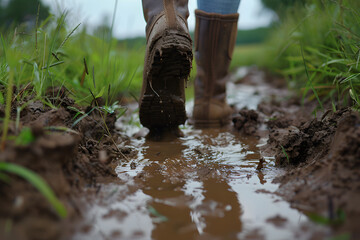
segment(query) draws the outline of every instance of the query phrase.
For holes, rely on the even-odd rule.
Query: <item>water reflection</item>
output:
[[[237,165],[247,165],[246,161],[248,153],[253,155],[248,159],[254,161],[258,151],[256,138],[248,139],[242,143],[227,129],[218,129],[196,130],[189,128],[184,130],[185,137],[170,141],[166,139],[160,142],[145,140],[141,145],[139,157],[146,162],[137,175],[136,183],[151,200],[146,203],[152,210],[150,214],[154,220],[154,227],[151,238],[156,239],[195,239],[199,238],[210,239],[237,239],[237,235],[242,231],[241,215],[243,211],[237,194],[228,183],[230,176]],[[249,162],[249,166],[253,168],[256,164]]]
[[[140,138],[131,137],[140,129],[134,125],[122,124],[121,132],[126,133],[130,138],[130,145],[139,152],[137,157],[130,162],[121,163],[116,170],[121,182],[121,189],[113,194],[111,198],[100,198],[99,204],[90,211],[86,217],[102,230],[100,238],[96,235],[87,234],[84,238],[79,237],[75,239],[88,239],[89,235],[97,239],[201,239],[309,239],[309,234],[305,234],[303,228],[309,222],[304,215],[296,210],[290,208],[289,204],[273,194],[269,194],[277,189],[277,185],[271,181],[283,171],[275,168],[272,159],[264,157],[264,166],[261,171],[257,171],[257,166],[262,156],[259,146],[265,143],[266,139],[250,136],[241,136],[231,128],[198,130],[186,125],[183,130],[185,137],[157,142]],[[258,88],[254,86],[238,86],[231,88],[229,95],[246,99],[251,109],[262,99],[253,92],[267,92],[265,87]],[[278,227],[267,220],[276,216],[280,216],[286,220],[282,227]],[[104,215],[109,216],[109,209],[121,211],[122,215],[120,219],[116,214],[111,218],[103,219]],[[109,195],[109,190],[104,186],[99,193]],[[310,235],[314,228],[307,225],[307,230]],[[137,121],[137,114],[132,114],[130,118]],[[117,237],[113,236],[114,230],[118,233]],[[244,91],[239,94],[239,87]],[[191,108],[187,108],[187,112],[191,112]],[[241,102],[238,98],[235,102]],[[99,232],[94,229],[93,233]],[[123,118],[122,121],[129,121]]]

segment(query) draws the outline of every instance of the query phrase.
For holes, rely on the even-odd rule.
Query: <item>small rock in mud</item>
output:
[[[249,110],[245,108],[239,111],[237,115],[233,118],[234,127],[239,131],[244,134],[249,135],[255,134],[258,128],[259,124],[259,115],[256,111],[252,110]]]
[[[110,163],[108,162],[111,160],[108,155],[106,150],[100,150],[98,154],[99,156],[99,161],[104,164]]]
[[[281,227],[285,227],[284,226],[287,221],[287,219],[279,215],[277,215],[273,217],[266,220],[267,222],[271,223],[275,226],[279,228]]]
[[[130,164],[130,168],[133,170],[136,169],[137,166],[135,162],[131,162]]]

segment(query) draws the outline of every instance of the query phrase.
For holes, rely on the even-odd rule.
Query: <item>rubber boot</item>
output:
[[[146,38],[147,42],[143,76],[143,82],[141,94],[139,101],[139,114],[141,124],[151,130],[155,129],[168,129],[175,128],[186,122],[185,101],[185,84],[189,76],[192,64],[192,42],[188,30],[187,19],[189,15],[188,6],[188,0],[142,0],[144,16],[147,23],[146,30]]]
[[[229,77],[228,72],[236,40],[237,30],[237,22],[240,14],[230,14],[224,15],[213,13],[207,13],[197,9],[195,12],[196,17],[195,40],[195,56],[197,67],[197,75],[195,81],[195,99],[192,123],[197,127],[220,127],[230,123],[232,111],[231,107],[226,103],[226,84]]]

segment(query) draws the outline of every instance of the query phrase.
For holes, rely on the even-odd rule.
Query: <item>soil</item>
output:
[[[360,117],[358,113],[348,109],[342,109],[318,119],[300,123],[280,124],[271,123],[272,127],[268,143],[275,149],[275,160],[277,165],[291,165],[286,174],[274,180],[280,184],[278,193],[290,202],[292,206],[310,213],[315,213],[321,216],[338,231],[342,232],[351,233],[352,239],[360,239],[360,233],[359,227],[360,211],[359,205],[360,199]]]
[[[249,110],[245,108],[244,108],[239,111],[238,111],[237,115],[233,117],[233,121],[235,129],[246,135],[252,135],[256,133],[258,129],[260,121],[259,116],[259,114],[254,110]]]
[[[246,228],[247,224],[239,220],[246,210],[238,203],[235,178],[245,182],[244,194],[254,175],[261,185],[278,186],[275,190],[257,188],[255,197],[261,199],[277,199],[268,202],[272,204],[285,200],[293,208],[309,217],[312,221],[302,223],[296,228],[290,228],[292,220],[284,211],[265,217],[265,223],[272,226],[271,230],[288,228],[300,239],[323,239],[348,233],[348,239],[360,239],[359,224],[360,216],[360,115],[349,108],[340,109],[335,112],[329,111],[317,112],[317,118],[312,114],[317,106],[314,102],[302,103],[294,94],[285,90],[284,81],[253,68],[242,80],[235,83],[251,86],[267,85],[266,96],[256,109],[240,108],[234,116],[232,127],[215,133],[211,130],[190,130],[195,136],[160,142],[145,140],[146,131],[142,130],[130,135],[124,134],[128,125],[120,120],[120,127],[115,125],[116,114],[107,114],[99,107],[100,99],[87,107],[76,106],[65,89],[51,89],[47,91],[48,99],[56,108],[51,108],[29,96],[21,102],[14,102],[12,108],[12,121],[9,127],[9,134],[13,136],[28,126],[36,140],[26,144],[20,144],[10,138],[0,156],[1,161],[19,164],[37,173],[44,178],[67,209],[69,215],[63,220],[39,192],[28,182],[10,173],[10,182],[0,181],[0,239],[145,239],[149,236],[154,239],[238,239],[289,239],[264,234],[263,229],[258,227]],[[134,230],[130,238],[125,234],[126,230],[116,228],[119,221],[130,230],[142,218],[146,201],[146,215],[154,224],[147,228],[150,232]],[[100,230],[97,235],[91,235],[98,227],[88,216],[99,216],[108,228],[111,219],[116,219],[115,229],[106,237]],[[231,157],[245,153],[246,162],[241,165]],[[17,107],[28,103],[20,113],[19,126],[16,126]],[[202,185],[193,189],[194,195],[183,194],[193,188],[189,182]],[[324,224],[331,233],[316,230],[319,224]],[[128,209],[115,208],[116,204],[122,200]],[[235,144],[228,134],[242,140],[241,144]],[[132,213],[136,221],[125,224]],[[141,142],[141,148],[146,150],[137,149],[136,141]],[[241,145],[243,150],[230,148],[231,143],[237,148]],[[307,228],[316,229],[306,236]],[[265,202],[261,202],[255,207],[260,209]],[[14,95],[23,94],[21,88]],[[218,164],[222,161],[229,161],[229,164]],[[268,172],[274,174],[274,178],[269,178]],[[0,117],[5,114],[0,107]],[[268,140],[260,145],[262,139]],[[144,164],[149,159],[154,161]],[[123,175],[122,168],[127,169]],[[259,74],[264,76],[259,80]],[[77,122],[80,116],[85,116]]]
[[[312,101],[303,103],[294,95],[289,94],[281,95],[274,94],[268,99],[258,104],[257,111],[241,109],[233,119],[234,126],[237,130],[246,135],[255,135],[261,124],[266,124],[268,131],[268,140],[266,145],[262,146],[263,155],[274,156],[276,166],[287,169],[286,173],[278,177],[272,182],[280,184],[276,193],[288,201],[293,208],[299,209],[304,212],[317,223],[332,226],[336,233],[343,234],[350,239],[360,239],[360,231],[359,227],[360,212],[360,114],[349,108],[343,108],[334,112],[329,104],[325,104],[325,108],[330,110],[316,111],[316,102]],[[279,78],[266,76],[266,81],[278,89],[285,86]],[[253,72],[244,77],[245,82],[252,85],[259,84],[251,78]],[[281,217],[274,217],[268,221],[278,224]],[[260,159],[258,169],[262,169],[264,162]],[[313,112],[318,113],[315,118]]]
[[[61,96],[55,100],[49,95],[49,100],[58,107],[53,109],[45,105],[40,101],[34,101],[32,97],[23,100],[30,103],[21,112],[19,120],[20,124],[19,129],[30,128],[35,140],[28,144],[16,144],[16,141],[7,141],[5,150],[0,153],[0,160],[21,165],[35,172],[44,178],[67,209],[69,216],[65,219],[61,219],[43,196],[29,183],[17,176],[11,174],[9,182],[0,181],[0,206],[7,206],[0,208],[0,225],[5,227],[0,228],[1,239],[67,239],[74,231],[72,223],[80,219],[80,210],[83,204],[79,198],[83,192],[92,189],[96,191],[101,186],[97,183],[99,178],[110,178],[113,182],[116,176],[113,163],[117,160],[126,157],[129,151],[121,152],[113,143],[115,136],[114,131],[115,115],[107,115],[92,107],[84,108],[74,105],[74,101],[67,97],[65,93],[55,89],[49,89],[46,93],[60,92]],[[72,126],[76,113],[75,108],[89,114],[75,126]],[[16,119],[16,106],[21,106],[24,102],[17,102],[12,105],[12,119]],[[11,121],[9,135],[13,135],[17,133],[14,122]],[[105,118],[106,127],[103,118]]]

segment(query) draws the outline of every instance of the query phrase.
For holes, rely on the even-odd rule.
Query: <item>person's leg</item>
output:
[[[189,15],[188,8],[188,0],[142,0],[144,16],[147,23],[146,30],[146,37],[147,43],[143,75],[143,85],[139,102],[139,114],[142,125],[154,131],[161,131],[167,129],[177,129],[178,125],[183,124],[186,120],[184,87],[189,75],[192,64],[192,42],[189,33],[187,23],[187,19]]]
[[[199,0],[197,1],[198,9],[199,9],[208,13],[228,14],[238,13],[237,12],[240,4],[240,0]]]
[[[237,12],[240,0],[198,0],[200,10],[195,11],[196,18],[195,39],[195,56],[197,67],[197,73],[195,81],[195,100],[192,120],[196,127],[217,127],[230,123],[232,110],[226,101],[226,84],[228,77],[228,72],[236,40],[237,30],[237,23],[239,15]]]

